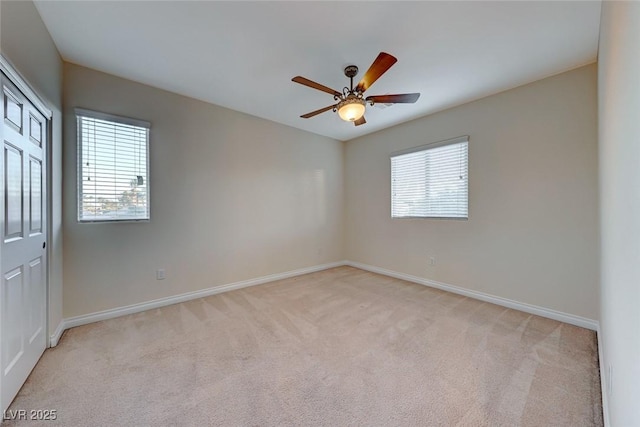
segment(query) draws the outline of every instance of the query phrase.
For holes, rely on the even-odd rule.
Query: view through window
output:
[[[149,207],[148,154],[150,124],[146,122],[76,108],[78,140],[78,219],[82,222],[149,220],[150,216]]]
[[[391,209],[393,218],[455,218],[464,219],[468,218],[468,138],[466,136],[397,152],[391,155]]]

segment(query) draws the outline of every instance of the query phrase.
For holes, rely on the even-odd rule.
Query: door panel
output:
[[[30,236],[37,234],[42,232],[42,214],[43,210],[42,199],[42,168],[41,161],[32,157],[30,159],[30,175],[29,198],[30,202],[29,231]]]
[[[2,329],[3,337],[6,337],[3,343],[3,360],[6,361],[6,366],[3,366],[3,374],[8,373],[22,355],[24,351],[24,340],[22,339],[21,332],[23,328],[23,317],[21,312],[21,308],[23,304],[23,280],[24,276],[22,266],[6,273],[4,278],[3,291],[3,316]]]
[[[23,113],[23,105],[13,93],[7,88],[5,88],[4,95],[5,114],[4,115],[5,119],[5,123],[12,125],[19,133],[22,133]]]
[[[46,166],[47,120],[5,76],[0,74],[4,102],[0,103],[2,110],[0,128],[0,141],[3,147],[0,151],[1,183],[0,211],[4,225],[0,230],[0,269],[1,284],[0,295],[0,401],[3,411],[7,408],[24,383],[45,349],[47,341],[46,335],[46,268],[47,262],[45,246],[46,228]]]
[[[5,142],[5,192],[4,196],[5,200],[5,242],[9,240],[14,240],[22,237],[24,216],[23,195],[23,151],[14,146]]]
[[[43,126],[42,122],[32,115],[31,114],[29,118],[30,124],[29,128],[30,130],[30,138],[32,142],[39,146],[41,146],[43,131]]]
[[[28,343],[31,344],[37,339],[44,326],[44,308],[42,305],[44,301],[39,295],[44,277],[42,258],[41,256],[29,262],[29,272],[28,276],[29,280],[25,287],[25,295],[27,300],[33,303],[25,305],[28,311],[25,328],[27,333],[26,336],[29,337]]]

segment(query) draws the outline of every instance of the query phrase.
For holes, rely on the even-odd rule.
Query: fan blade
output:
[[[334,108],[338,105],[337,104],[333,104],[335,105],[328,106],[314,111],[300,116],[302,118],[310,118],[317,115]]]
[[[410,94],[405,94],[383,95],[370,96],[366,98],[367,102],[392,104],[395,103],[415,103],[418,99],[420,97],[420,93],[414,93]]]
[[[384,52],[381,52],[372,64],[356,87],[356,91],[364,92],[381,76],[393,65],[398,61],[394,56]]]
[[[366,121],[364,115],[361,118],[353,122],[355,126],[359,126],[366,123]]]
[[[312,88],[331,94],[337,96],[341,96],[342,93],[330,88],[310,80],[300,76],[295,76],[297,77],[292,78],[292,81]]]

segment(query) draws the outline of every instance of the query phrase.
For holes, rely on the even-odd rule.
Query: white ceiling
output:
[[[113,1],[41,1],[35,4],[63,58],[71,62],[301,129],[341,140],[347,140],[586,64],[596,61],[601,1],[542,1],[356,2],[315,2]],[[381,50],[398,57],[398,62],[367,91],[367,95],[415,92],[423,94],[416,104],[397,104],[387,108],[367,107],[366,124],[357,128],[330,111],[310,119],[301,119],[300,115],[335,103],[331,95],[291,82],[292,77],[300,75],[340,91],[349,83],[342,71],[346,65],[355,64],[361,69],[355,84]]]

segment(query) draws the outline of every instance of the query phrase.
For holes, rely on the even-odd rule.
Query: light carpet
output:
[[[349,267],[338,268],[226,293],[67,330],[57,348],[48,349],[9,409],[56,409],[58,420],[41,425],[96,426],[156,425],[303,426],[602,426],[602,414],[596,338],[594,331]],[[5,425],[38,425],[34,421],[10,422]]]

